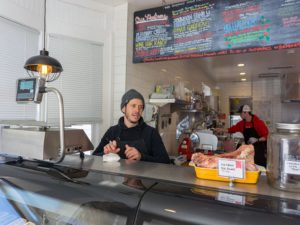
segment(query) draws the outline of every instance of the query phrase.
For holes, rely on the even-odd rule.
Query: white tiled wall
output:
[[[126,61],[127,53],[126,49],[127,43],[127,25],[128,7],[128,3],[121,5],[114,8],[114,16],[115,14],[114,23],[114,44],[113,48],[114,53],[113,60],[113,66],[114,70],[113,75],[113,113],[112,124],[116,124],[119,118],[122,114],[120,108],[121,98],[125,91],[126,77]]]
[[[300,103],[281,103],[281,81],[279,78],[275,79],[267,78],[252,82],[246,82],[224,83],[219,84],[221,96],[220,94],[220,104],[221,111],[229,115],[229,97],[232,96],[238,97],[245,96],[251,96],[253,101],[253,113],[258,115],[262,119],[268,123],[271,131],[274,130],[275,123],[279,122],[283,122],[300,121]],[[229,120],[227,120],[226,126],[229,126]]]

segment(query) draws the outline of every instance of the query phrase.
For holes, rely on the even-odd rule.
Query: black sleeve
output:
[[[153,129],[151,133],[151,151],[150,149],[151,155],[142,153],[142,157],[141,160],[145,161],[163,163],[170,163],[170,160],[168,154],[161,138],[161,137],[156,129]]]
[[[108,129],[102,138],[98,146],[94,151],[92,154],[93,155],[103,156],[104,152],[104,146],[108,144],[111,139],[112,141],[111,135],[112,137],[111,132],[112,134],[111,129],[112,128]]]

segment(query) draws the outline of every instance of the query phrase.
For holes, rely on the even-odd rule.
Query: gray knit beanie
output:
[[[143,104],[144,105],[145,105],[144,98],[139,92],[134,89],[131,89],[127,91],[123,96],[121,102],[121,111],[122,109],[130,100],[134,99],[138,99],[142,100]]]

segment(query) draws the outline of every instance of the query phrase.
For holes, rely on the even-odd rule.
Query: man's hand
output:
[[[106,145],[104,147],[104,154],[113,153],[118,153],[120,150],[121,149],[117,147],[117,143],[114,139],[113,141],[111,141]]]
[[[125,147],[125,155],[127,159],[134,160],[140,160],[141,158],[141,153],[134,147],[132,147],[126,144]]]
[[[249,138],[249,139],[247,143],[249,144],[253,144],[259,141],[258,140],[258,139],[254,137],[253,137]]]

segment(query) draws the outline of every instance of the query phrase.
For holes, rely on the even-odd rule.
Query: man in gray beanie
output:
[[[142,102],[144,107],[145,104],[143,96],[137,91],[135,89],[131,89],[125,93],[122,98],[121,103],[121,111],[122,109],[130,100],[135,99],[140,99]]]
[[[144,122],[142,115],[144,109],[145,103],[143,96],[139,92],[134,89],[130,89],[122,97],[120,106],[124,116],[120,118],[118,124],[109,128],[101,140],[100,143],[93,153],[93,155],[98,155],[102,156],[109,153],[117,153],[122,159],[139,160],[163,163],[169,163],[170,161],[166,150],[158,131]]]

